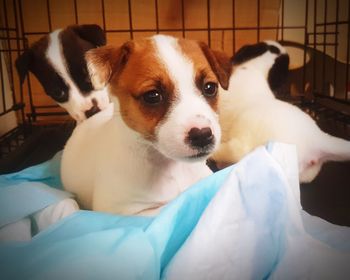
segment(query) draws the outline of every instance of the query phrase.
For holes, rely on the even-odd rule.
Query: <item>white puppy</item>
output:
[[[107,84],[113,104],[108,110],[95,115],[77,127],[64,149],[62,161],[62,179],[66,189],[76,194],[78,202],[85,208],[121,214],[151,214],[178,195],[192,184],[211,173],[210,169],[206,166],[206,159],[217,147],[220,142],[221,133],[216,112],[219,83],[227,88],[230,69],[229,58],[210,50],[206,45],[193,41],[159,35],[150,38],[128,42],[121,47],[106,46],[92,50],[86,54],[94,86],[103,87]]]
[[[219,104],[220,116],[220,124],[222,128],[222,140],[219,148],[212,158],[220,168],[236,162],[259,145],[263,145],[270,141],[279,141],[296,145],[299,161],[300,182],[310,182],[317,176],[324,162],[333,160],[338,161],[350,160],[350,142],[329,135],[321,131],[312,118],[297,107],[288,103],[276,99],[271,90],[271,84],[268,78],[271,69],[278,58],[285,54],[285,50],[277,42],[268,42],[264,44],[276,46],[281,51],[277,52],[267,51],[235,65],[229,83],[229,89],[220,96]]]

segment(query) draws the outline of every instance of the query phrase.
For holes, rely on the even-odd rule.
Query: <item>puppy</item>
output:
[[[243,157],[259,145],[263,145],[270,141],[279,141],[296,145],[299,163],[300,182],[310,182],[317,176],[324,162],[332,160],[343,161],[350,159],[350,142],[329,135],[321,131],[312,118],[297,107],[288,103],[276,99],[271,90],[271,85],[267,79],[269,70],[285,51],[276,41],[273,45],[278,48],[279,52],[268,51],[255,58],[245,61],[241,64],[233,64],[234,68],[230,78],[228,91],[222,93],[219,100],[220,120],[222,131],[222,138],[220,146],[212,158],[220,168],[239,161]]]
[[[80,122],[97,112],[106,108],[109,102],[107,91],[103,89],[96,90],[92,84],[88,73],[87,66],[84,55],[86,51],[106,44],[104,31],[97,25],[73,25],[63,29],[54,31],[36,42],[20,56],[18,58],[15,64],[22,84],[29,71],[33,73],[42,85],[46,93],[70,114],[76,121]]]
[[[206,165],[206,160],[217,147],[220,142],[221,133],[217,113],[217,108],[219,85],[227,89],[230,70],[229,58],[223,54],[210,50],[204,43],[160,35],[152,37],[128,42],[121,47],[107,46],[88,51],[86,57],[94,85],[100,88],[107,86],[113,103],[108,109],[85,121],[75,129],[63,152],[62,163],[62,180],[66,190],[75,193],[81,206],[85,208],[119,214],[136,215],[156,214],[159,208],[177,196],[192,184],[212,173]]]
[[[243,65],[248,66],[252,64],[252,68],[253,67],[261,71],[268,82],[269,86],[273,92],[277,91],[282,85],[286,83],[288,77],[289,69],[289,56],[286,51],[279,43],[275,41],[267,40],[267,41],[256,43],[258,44],[246,45],[244,46],[237,51],[232,59],[232,63],[233,67],[238,67],[236,66]]]

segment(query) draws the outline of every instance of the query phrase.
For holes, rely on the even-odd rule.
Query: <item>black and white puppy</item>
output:
[[[277,141],[295,145],[298,156],[300,182],[311,182],[318,174],[323,164],[328,161],[350,161],[350,142],[340,138],[334,137],[322,131],[310,116],[294,105],[277,99],[271,90],[278,84],[269,79],[272,69],[286,51],[283,47],[276,42],[266,42],[270,49],[258,56],[249,58],[239,63],[233,64],[233,68],[229,83],[228,91],[221,94],[219,101],[219,120],[222,131],[221,144],[212,158],[215,162],[218,169],[237,162],[247,154],[260,145],[264,145],[269,141]],[[275,47],[279,49],[278,53]]]
[[[254,68],[259,69],[263,74],[267,80],[271,90],[274,92],[278,90],[281,86],[287,82],[289,71],[289,56],[285,49],[279,43],[275,41],[267,40],[268,41],[261,42],[254,44],[244,46],[237,51],[232,59],[232,64],[234,69],[240,65],[244,65],[249,67],[250,64],[254,64]]]
[[[99,90],[95,90],[92,84],[89,76],[85,59],[85,53],[89,50],[106,44],[106,40],[104,32],[98,25],[90,24],[92,25],[72,25],[65,28],[56,30],[43,37],[33,44],[19,56],[16,62],[16,67],[22,84],[29,71],[33,73],[42,85],[46,93],[62,107],[78,122],[82,121],[97,112],[106,108],[109,102],[107,91],[105,89]]]

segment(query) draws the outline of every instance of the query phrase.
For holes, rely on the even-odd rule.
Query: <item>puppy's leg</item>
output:
[[[224,168],[232,164],[236,163],[252,150],[251,146],[246,144],[242,141],[234,138],[229,141],[224,143],[221,143],[218,150],[215,153],[211,159],[215,161],[216,166],[219,170]]]
[[[321,145],[321,158],[323,162],[328,161],[349,161],[350,159],[350,141],[349,141],[329,135],[325,133],[324,133],[320,143]]]
[[[0,229],[0,241],[30,241],[34,232],[39,232],[47,228],[52,224],[69,215],[79,210],[79,208],[75,200],[67,198],[40,211],[34,214],[32,218],[36,226],[32,227],[32,223],[30,218],[28,217],[14,223],[5,226]]]
[[[39,232],[44,230],[51,225],[68,216],[74,213],[79,210],[79,206],[75,200],[70,198],[66,198],[57,203],[47,207],[44,209],[34,214],[33,217],[36,223],[38,231]]]
[[[322,167],[323,162],[317,162],[312,160],[308,163],[305,164],[303,168],[302,167],[300,171],[299,178],[300,182],[304,183],[308,183],[312,181],[318,174],[320,171]]]
[[[300,163],[300,182],[311,182],[318,174],[322,167],[323,163],[330,161],[346,161],[350,160],[350,142],[343,139],[332,136],[325,133],[321,133],[315,141],[315,149],[310,153],[308,158]]]

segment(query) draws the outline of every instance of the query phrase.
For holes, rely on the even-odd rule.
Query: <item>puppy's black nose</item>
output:
[[[96,106],[92,106],[89,110],[85,111],[85,116],[88,118],[99,112],[101,110]]]
[[[97,102],[94,98],[92,101],[93,105],[89,110],[85,111],[85,115],[87,119],[88,118],[99,112],[100,112],[100,110],[97,104]]]
[[[192,127],[188,133],[188,140],[190,145],[195,148],[203,148],[213,143],[214,137],[211,128],[207,127],[203,128],[198,128],[194,127],[193,129]]]

